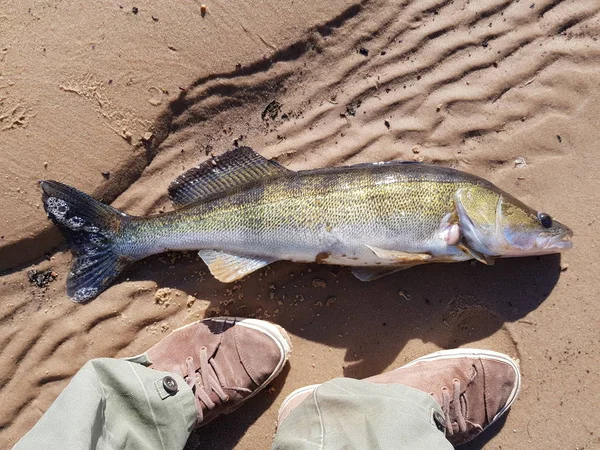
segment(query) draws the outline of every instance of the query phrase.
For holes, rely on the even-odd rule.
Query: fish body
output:
[[[74,189],[56,182],[42,182],[46,211],[65,234],[78,257],[68,280],[70,294],[77,301],[84,301],[94,297],[110,283],[127,264],[154,254],[172,250],[197,250],[213,274],[222,282],[234,281],[274,261],[285,260],[352,266],[354,275],[363,280],[374,279],[391,272],[426,263],[463,261],[475,258],[487,264],[499,257],[559,252],[569,248],[571,231],[545,214],[537,212],[482,178],[452,169],[425,164],[401,162],[377,163],[293,172],[243,146],[184,173],[168,190],[177,209],[160,215],[133,218]]]
[[[454,210],[453,197],[456,190],[483,181],[461,172],[420,164],[391,163],[366,165],[285,173],[277,177],[260,181],[236,190],[225,196],[187,206],[162,215],[133,220],[124,232],[136,236],[135,245],[126,244],[122,251],[137,259],[147,254],[175,250],[217,249],[226,253],[250,255],[302,262],[324,262],[351,266],[378,265],[386,263],[368,246],[411,253],[430,253],[432,257],[451,258],[460,261],[472,258],[440,237],[445,218]]]

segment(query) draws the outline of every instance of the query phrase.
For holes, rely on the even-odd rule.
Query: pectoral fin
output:
[[[212,250],[201,250],[198,253],[208,267],[212,275],[220,281],[224,283],[232,282],[242,278],[247,275],[277,260],[272,259],[250,256],[240,256]]]
[[[407,265],[388,267],[375,267],[371,266],[367,267],[354,267],[350,270],[354,276],[361,281],[372,281],[384,277],[393,273],[407,269],[415,265],[411,264]]]
[[[491,257],[487,256],[472,249],[471,249],[462,243],[457,244],[457,246],[460,250],[467,254],[471,256],[482,263],[488,265],[494,265],[495,259]]]
[[[376,256],[386,261],[398,264],[411,264],[413,265],[425,263],[433,259],[432,255],[425,253],[411,253],[384,249],[365,244]]]

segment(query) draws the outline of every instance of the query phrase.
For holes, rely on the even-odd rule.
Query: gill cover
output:
[[[480,187],[462,188],[455,193],[455,206],[462,237],[461,241],[457,246],[463,251],[482,263],[489,265],[494,264],[494,257],[500,256],[496,251],[494,243],[496,242],[498,235],[502,233],[499,229],[501,227],[500,220],[503,200],[501,194]]]

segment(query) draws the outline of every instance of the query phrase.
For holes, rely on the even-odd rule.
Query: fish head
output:
[[[488,257],[504,257],[540,255],[564,252],[572,247],[571,238],[573,233],[569,228],[545,213],[537,211],[508,194],[496,188],[492,186],[476,186],[460,189],[455,196],[456,209],[463,242],[466,247]]]

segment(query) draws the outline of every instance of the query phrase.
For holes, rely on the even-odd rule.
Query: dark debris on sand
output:
[[[27,272],[29,282],[33,285],[35,285],[40,288],[47,287],[49,283],[56,280],[57,275],[54,271],[50,270],[38,271],[40,270],[31,270]]]
[[[276,119],[282,107],[281,103],[280,103],[275,100],[273,100],[266,106],[261,115],[262,120],[267,120],[269,117],[272,121]]]

